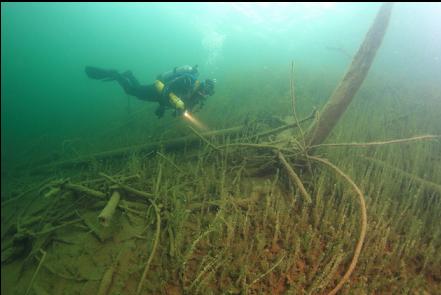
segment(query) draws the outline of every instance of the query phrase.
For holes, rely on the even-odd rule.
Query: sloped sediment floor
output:
[[[2,293],[25,294],[33,280],[29,294],[97,294],[105,272],[111,271],[107,294],[134,294],[139,286],[145,266],[152,252],[157,227],[154,207],[149,200],[153,200],[160,209],[161,224],[158,244],[143,283],[141,294],[273,294],[300,293],[325,294],[338,283],[350,262],[359,231],[358,209],[354,191],[331,172],[315,167],[312,175],[306,172],[300,175],[312,199],[312,204],[305,203],[298,190],[290,181],[274,155],[252,149],[231,150],[220,154],[201,142],[201,148],[194,151],[151,155],[133,154],[128,160],[108,162],[79,171],[61,171],[57,174],[29,180],[25,187],[38,186],[19,199],[2,206],[2,261],[5,247],[19,228],[24,237],[15,236],[17,243],[14,249],[25,248],[11,263],[2,263]],[[367,197],[368,227],[365,243],[355,271],[341,293],[435,293],[441,289],[440,256],[441,234],[436,222],[440,219],[441,205],[440,192],[368,159],[372,158],[435,183],[440,176],[435,167],[440,163],[439,142],[421,142],[411,144],[360,149],[345,148],[323,148],[322,152],[357,182]],[[97,218],[115,188],[121,190],[121,200],[109,227],[102,227]],[[98,173],[102,172],[149,196],[144,196],[119,188]],[[39,181],[65,179],[70,175],[69,185],[37,185]],[[104,193],[104,197],[94,196],[89,192],[72,189],[72,185],[81,185],[95,191]],[[344,137],[355,137],[337,129],[335,142],[345,142]],[[386,132],[375,134],[378,138],[391,136]],[[40,261],[42,266],[32,280]],[[350,120],[350,116],[342,124],[341,129]]]

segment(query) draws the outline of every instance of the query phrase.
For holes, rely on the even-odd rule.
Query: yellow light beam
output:
[[[186,119],[190,122],[197,127],[202,130],[206,130],[208,129],[203,123],[198,120],[192,115],[187,111],[185,111],[183,116],[184,116],[185,120]]]

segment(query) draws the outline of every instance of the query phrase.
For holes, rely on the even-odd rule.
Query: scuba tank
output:
[[[182,110],[182,112],[185,108],[185,105],[183,101],[176,95],[172,92],[169,92],[168,94],[168,98],[170,103],[175,109]],[[159,80],[156,80],[154,84],[157,92],[160,94],[162,94],[165,86],[164,83]]]
[[[157,92],[161,95],[167,95],[168,102],[176,109],[184,111],[185,105],[183,101],[174,93],[167,90],[168,83],[181,76],[188,76],[190,83],[197,83],[198,70],[198,66],[196,64],[194,67],[187,65],[185,65],[180,67],[176,67],[172,70],[158,75],[157,79],[154,84]]]
[[[176,67],[173,70],[165,72],[159,75],[158,74],[157,80],[159,80],[165,83],[181,75],[186,74],[192,75],[195,77],[197,77],[199,73],[198,72],[198,67],[197,65],[193,66],[185,65],[184,66]]]

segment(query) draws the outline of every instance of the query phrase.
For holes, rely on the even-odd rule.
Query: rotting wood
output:
[[[158,141],[150,143],[125,147],[103,152],[96,153],[68,160],[66,160],[39,166],[30,170],[35,171],[43,171],[55,168],[65,168],[79,165],[86,164],[92,161],[98,161],[110,158],[115,158],[127,156],[135,152],[148,152],[157,150],[161,148],[165,151],[169,151],[177,149],[184,145],[188,146],[199,143],[199,137],[193,134],[165,141]],[[241,125],[225,129],[206,132],[202,134],[206,137],[214,137],[238,134],[243,130],[243,126]]]
[[[140,176],[139,174],[129,175],[131,176],[116,175],[112,176],[113,178],[118,180],[119,181],[123,182],[140,178]],[[87,185],[99,183],[106,181],[104,179],[100,177],[100,178],[82,181],[78,184],[83,185]]]
[[[366,205],[363,193],[361,191],[351,178],[343,172],[336,166],[327,160],[321,158],[310,156],[311,159],[326,165],[334,170],[338,174],[341,176],[350,184],[357,194],[360,208],[360,234],[354,252],[353,257],[349,266],[342,278],[339,282],[329,293],[329,295],[333,295],[337,293],[349,279],[350,276],[354,270],[361,252],[365,238],[366,234],[367,226],[367,214]]]
[[[153,194],[143,191],[138,190],[120,182],[107,175],[104,173],[100,172],[99,174],[111,182],[115,184],[115,185],[129,193],[133,194],[146,199],[151,202],[151,198],[153,195]]]
[[[95,190],[89,188],[82,185],[75,184],[71,183],[65,183],[63,186],[63,188],[70,190],[72,190],[78,193],[84,193],[84,194],[98,198],[105,198],[106,196],[106,194],[102,192]]]
[[[311,129],[306,133],[306,140],[308,145],[318,145],[325,141],[351,102],[366,77],[373,62],[378,49],[382,42],[384,36],[387,29],[392,9],[392,3],[384,3],[380,8],[375,19],[358,51],[353,59],[351,64],[345,75],[333,93],[328,102],[320,113],[319,119],[315,123]]]
[[[386,145],[395,144],[399,144],[416,141],[435,140],[441,138],[441,136],[439,135],[419,135],[421,136],[417,136],[409,138],[397,139],[385,141],[380,141],[360,143],[352,142],[354,143],[332,143],[309,146],[309,149],[317,148],[322,147],[358,147],[362,148],[374,146]]]
[[[215,150],[219,150],[219,148],[214,145],[209,141],[202,135],[197,131],[195,129],[188,125],[187,127],[197,136],[203,141],[210,147],[214,149]]]
[[[264,131],[253,136],[250,138],[260,138],[279,133],[288,129],[296,127],[299,127],[301,122],[302,123],[305,122],[314,118],[316,114],[317,110],[314,108],[311,113],[310,115],[309,115],[305,118],[300,120],[300,121],[292,123],[282,126],[266,131]]]
[[[116,189],[112,194],[109,200],[104,208],[98,216],[98,219],[101,225],[107,227],[109,226],[112,218],[119,203],[121,197],[119,192]]]
[[[108,292],[110,288],[112,282],[114,271],[115,273],[115,268],[112,264],[112,266],[108,268],[104,274],[100,284],[99,289],[97,294],[100,295],[106,295]]]
[[[40,269],[44,262],[46,257],[46,252],[44,250],[40,249],[40,250],[42,254],[42,258],[41,258],[37,268],[33,275],[30,283],[25,293],[25,295],[29,294],[29,293],[32,288],[34,282],[38,274]]]
[[[143,144],[120,148],[108,151],[82,156],[72,159],[60,161],[43,165],[30,169],[30,171],[38,172],[41,171],[47,171],[56,168],[66,168],[81,165],[86,165],[90,162],[104,160],[110,158],[115,158],[127,156],[135,152],[148,152],[155,151],[161,148],[165,151],[170,151],[178,149],[185,145],[187,148],[193,145],[197,145],[201,138],[220,137],[229,135],[230,136],[239,134],[243,131],[245,126],[241,125],[225,129],[210,131],[202,133],[189,135],[165,141],[159,141],[151,143]],[[259,138],[278,133],[293,127],[297,126],[297,122],[289,124],[256,134],[251,138]],[[315,110],[313,112],[307,117],[298,122],[301,123],[314,118]]]
[[[291,166],[285,158],[281,152],[277,152],[277,155],[280,161],[283,165],[289,176],[291,178],[292,182],[294,182],[298,188],[302,196],[308,204],[312,204],[312,200],[309,194],[306,190],[300,178],[295,172]]]
[[[99,289],[97,294],[100,295],[104,295],[108,294],[109,291],[112,284],[114,274],[118,266],[118,262],[122,252],[122,250],[121,250],[118,255],[117,257],[110,267],[106,270],[100,283]]]
[[[64,189],[68,189],[78,193],[83,193],[89,196],[96,197],[94,198],[104,199],[106,196],[106,194],[100,191],[95,190],[84,186],[79,184],[68,183],[64,185]],[[122,202],[118,202],[118,207],[128,212],[134,213],[135,214],[140,215],[140,212],[132,209]],[[135,196],[141,198],[139,199],[145,200],[145,195],[141,195],[134,193]],[[128,191],[133,194],[133,189]],[[117,182],[115,179],[115,182],[119,183],[119,179]],[[127,178],[123,178],[121,179],[125,179]]]
[[[142,290],[143,285],[148,271],[151,263],[156,252],[157,247],[159,243],[160,236],[161,230],[161,223],[160,210],[159,208],[154,201],[151,200],[151,203],[155,210],[156,216],[156,230],[154,242],[152,249],[152,251],[145,265],[144,270],[137,288],[136,294],[139,295]]]
[[[1,206],[2,208],[7,205],[20,199],[26,195],[45,186],[46,185],[52,181],[47,179],[32,187],[21,193],[16,197],[9,199],[6,200],[1,203]]]

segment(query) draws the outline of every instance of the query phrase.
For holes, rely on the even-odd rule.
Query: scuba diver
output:
[[[89,78],[105,81],[117,81],[124,90],[126,94],[136,97],[141,100],[160,103],[155,113],[159,118],[163,117],[165,110],[168,108],[175,109],[174,116],[183,114],[187,111],[192,111],[202,108],[207,97],[214,95],[214,91],[215,79],[208,79],[201,81],[197,79],[199,74],[197,65],[193,67],[186,65],[187,66],[176,67],[172,70],[159,75],[153,84],[145,85],[141,85],[130,70],[123,73],[119,73],[115,70],[111,70],[88,66],[85,67],[85,72]],[[195,109],[196,105],[199,108]]]

